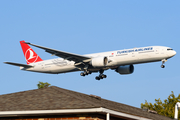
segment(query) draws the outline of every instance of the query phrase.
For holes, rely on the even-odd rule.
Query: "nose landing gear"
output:
[[[165,68],[165,65],[161,65],[161,68]]]
[[[168,59],[163,59],[162,62],[161,68],[165,68],[165,65],[164,65],[167,60]]]

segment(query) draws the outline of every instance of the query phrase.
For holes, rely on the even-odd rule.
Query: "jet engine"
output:
[[[102,67],[107,66],[108,62],[108,58],[104,56],[100,56],[102,57],[96,57],[91,60],[91,63],[93,67]]]
[[[126,65],[124,66],[120,66],[116,69],[116,73],[117,72],[123,75],[124,74],[130,74],[134,72],[134,66],[132,65]]]

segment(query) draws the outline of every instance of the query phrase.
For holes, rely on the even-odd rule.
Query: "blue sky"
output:
[[[37,89],[37,85],[39,81],[50,83],[52,85],[79,92],[87,94],[92,94],[100,96],[103,98],[122,103],[137,107],[146,100],[153,103],[155,99],[161,98],[163,100],[167,98],[172,90],[176,95],[180,94],[180,85],[179,62],[180,58],[179,54],[180,46],[180,0],[169,1],[171,0],[134,0],[128,1],[122,0],[106,1],[108,0],[89,1],[81,0],[77,1],[69,0],[55,0],[51,1],[47,0],[33,0],[29,1],[17,0],[5,0],[0,2],[0,38],[1,42],[0,47],[0,52],[1,56],[0,63],[1,70],[0,75],[0,95],[22,91]],[[85,54],[132,48],[156,45],[164,46],[168,46],[176,50],[177,54],[165,63],[166,67],[165,69],[160,68],[161,62],[135,65],[135,70],[133,74],[129,75],[121,75],[111,70],[105,71],[105,73],[108,77],[100,81],[96,81],[94,77],[99,74],[95,73],[85,77],[81,77],[79,72],[69,73],[56,75],[37,73],[22,71],[17,67],[4,64],[5,61],[22,63],[26,64],[19,42],[21,40],[48,47],[78,54]],[[32,47],[43,60],[56,58],[40,49]]]

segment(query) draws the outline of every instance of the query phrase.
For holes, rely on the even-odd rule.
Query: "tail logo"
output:
[[[38,57],[37,55],[36,57],[32,49],[30,48],[26,50],[28,51],[25,52],[25,56],[27,63],[32,63],[37,62],[35,61],[39,58]]]

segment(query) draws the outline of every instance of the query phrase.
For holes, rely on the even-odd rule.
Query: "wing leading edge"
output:
[[[67,52],[62,51],[49,48],[33,44],[29,43],[30,42],[25,42],[25,43],[39,48],[43,49],[47,52],[53,55],[55,55],[59,57],[63,58],[67,60],[77,62],[75,63],[82,62],[88,62],[92,59],[89,57],[88,57],[80,55]]]

